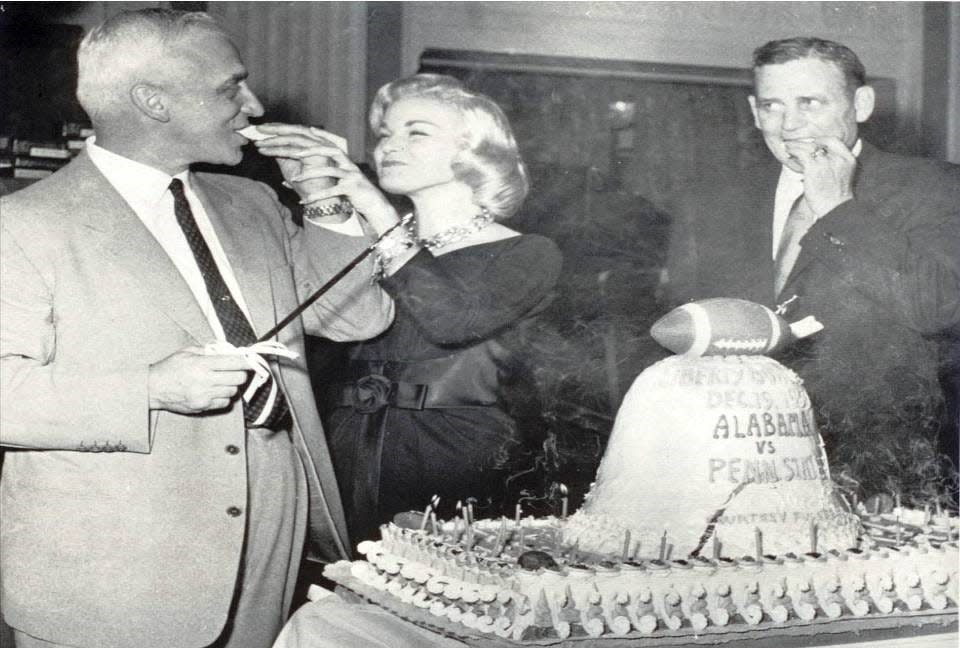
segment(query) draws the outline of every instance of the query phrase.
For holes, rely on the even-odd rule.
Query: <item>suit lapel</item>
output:
[[[786,295],[790,295],[789,290],[805,274],[813,259],[812,254],[807,251],[803,245],[805,238],[801,240],[801,248],[800,253],[782,290],[782,294]],[[862,148],[858,161],[854,179],[854,192],[857,193],[861,190],[860,186],[864,173],[865,165],[870,165],[874,157],[875,149],[867,142],[863,140]]]
[[[264,246],[264,225],[229,193],[204,176],[193,175],[193,186],[202,202],[232,269],[251,319],[254,330],[258,337],[270,329],[277,320],[270,288],[269,254]]]
[[[88,228],[97,232],[98,243],[105,256],[131,277],[131,286],[140,293],[144,301],[154,305],[183,328],[199,343],[212,341],[213,334],[205,317],[192,292],[169,257],[133,210],[100,172],[86,154],[82,153],[73,163],[76,209],[79,221]]]

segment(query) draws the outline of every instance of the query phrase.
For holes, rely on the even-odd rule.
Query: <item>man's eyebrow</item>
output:
[[[424,124],[432,126],[436,126],[436,124],[428,120],[419,119],[409,120],[409,121],[405,122],[404,126],[412,126],[418,124]]]
[[[244,71],[235,73],[229,77],[226,81],[219,86],[219,89],[226,89],[233,85],[235,85],[247,79],[249,74],[245,69]]]

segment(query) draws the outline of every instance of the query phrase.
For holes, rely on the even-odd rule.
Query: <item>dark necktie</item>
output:
[[[816,216],[805,199],[802,193],[793,204],[790,211],[783,230],[775,259],[775,294],[779,295],[787,280],[800,253],[801,248],[800,241],[816,220]]]
[[[234,299],[220,272],[210,250],[197,225],[180,179],[175,178],[171,181],[170,190],[174,199],[174,206],[176,218],[184,234],[203,277],[209,296],[222,327],[227,341],[237,347],[253,345],[257,339],[252,326]],[[244,417],[248,427],[264,427],[275,429],[283,422],[289,412],[286,400],[278,386],[272,408],[263,421],[259,422],[268,403],[275,381],[272,375],[257,390],[249,402],[244,403]],[[245,389],[241,385],[240,392]]]

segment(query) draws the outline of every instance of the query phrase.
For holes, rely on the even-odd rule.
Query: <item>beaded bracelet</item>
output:
[[[409,228],[413,218],[413,214],[408,214],[401,219],[400,225],[379,240],[374,246],[376,260],[375,279],[381,279],[385,276],[386,270],[392,261],[417,244],[416,240]]]

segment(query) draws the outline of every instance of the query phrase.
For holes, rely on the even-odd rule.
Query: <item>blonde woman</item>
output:
[[[368,225],[381,234],[405,216],[406,226],[393,231],[378,247],[383,269],[380,285],[396,301],[395,323],[383,335],[352,347],[346,381],[332,389],[333,410],[325,424],[354,541],[376,535],[377,527],[399,512],[423,508],[434,494],[441,496],[443,513],[452,515],[455,501],[471,497],[494,503],[504,490],[503,464],[519,440],[516,423],[504,408],[504,391],[516,370],[514,338],[520,327],[548,304],[560,271],[561,257],[556,244],[542,236],[517,232],[503,223],[518,210],[528,191],[527,173],[506,117],[496,103],[445,75],[419,74],[384,85],[377,94],[368,116],[376,140],[373,156],[380,187],[374,186],[340,148],[310,141],[326,132],[300,127],[275,127],[276,137],[257,143],[263,153],[288,157],[327,156],[336,164],[297,179],[305,183],[322,176],[336,179],[336,186],[316,192],[311,201],[346,196]],[[412,214],[398,214],[382,192],[406,196],[413,204]]]

